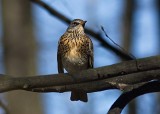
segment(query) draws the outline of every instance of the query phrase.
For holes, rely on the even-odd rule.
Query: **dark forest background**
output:
[[[0,0],[0,74],[5,74],[23,76],[30,76],[40,74],[57,74],[57,68],[56,57],[57,49],[57,43],[60,37],[65,31],[68,25],[54,15],[49,14],[46,10],[30,0]],[[106,41],[118,48],[110,41],[106,38],[100,27],[103,26],[110,37],[117,43],[138,58],[148,57],[160,54],[160,5],[159,0],[111,0],[107,1],[103,0],[69,0],[71,1],[63,0],[41,0],[43,1],[57,11],[70,19],[80,18],[88,21],[85,28],[89,28],[95,32],[100,34]],[[106,113],[111,105],[120,94],[118,90],[113,90],[94,93],[89,94],[89,102],[85,104],[80,102],[71,102],[69,99],[70,93],[47,93],[43,94],[21,91],[15,90],[17,91],[7,92],[0,95],[0,114],[74,114],[99,114]],[[146,114],[160,114],[160,93],[154,93],[152,94],[147,94],[137,98],[128,105],[123,112],[123,114],[141,114],[142,112]],[[94,43],[95,55],[95,67],[105,66],[123,61],[124,59],[117,55],[110,49],[106,49],[98,39],[91,37]]]

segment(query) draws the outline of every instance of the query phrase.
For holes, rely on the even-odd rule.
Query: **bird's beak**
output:
[[[84,28],[86,22],[88,21],[83,21],[83,24],[82,24]]]

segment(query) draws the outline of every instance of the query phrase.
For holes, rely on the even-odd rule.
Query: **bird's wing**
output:
[[[62,62],[61,51],[61,45],[59,40],[58,45],[57,55],[57,59],[58,71],[60,73],[64,73],[64,70]]]
[[[94,66],[94,57],[93,53],[94,55],[93,50],[93,44],[91,40],[87,35],[85,36],[89,38],[87,38],[88,48],[87,47],[88,51],[88,66],[89,68],[93,68]]]

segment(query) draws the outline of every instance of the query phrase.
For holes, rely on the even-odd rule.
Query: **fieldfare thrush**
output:
[[[66,31],[61,37],[58,43],[57,61],[58,63],[58,72],[60,73],[64,73],[64,69],[74,78],[72,79],[76,79],[76,75],[83,70],[90,69],[88,68],[93,68],[93,63],[94,59],[93,54],[93,44],[90,38],[85,34],[84,29],[84,28],[86,21],[84,21],[80,19],[74,19],[70,24]],[[85,91],[81,89],[75,89],[77,90],[72,90],[71,94],[71,98],[69,98],[73,101],[76,101],[81,100],[79,101],[87,102],[88,100],[86,91]]]

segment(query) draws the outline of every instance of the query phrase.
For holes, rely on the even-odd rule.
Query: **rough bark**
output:
[[[12,90],[19,90],[19,89],[38,92],[62,92],[71,91],[71,90],[76,88],[83,89],[88,92],[92,92],[110,89],[119,89],[124,91],[128,91],[132,89],[133,88],[138,87],[140,83],[144,83],[153,80],[159,80],[160,76],[160,56],[156,56],[154,57],[144,58],[142,59],[129,61],[116,64],[109,66],[86,70],[87,71],[82,71],[81,73],[77,74],[77,79],[76,84],[70,75],[66,74],[61,74],[45,75],[41,76],[21,77],[16,77],[14,78],[10,76],[1,74],[0,81],[0,92],[4,92]],[[138,83],[138,86],[134,85]]]
[[[13,90],[23,90],[35,92],[62,92],[71,91],[74,89],[82,89],[89,93],[90,92],[96,92],[104,90],[113,89],[118,89],[124,92],[117,100],[112,106],[109,112],[107,113],[112,114],[119,114],[123,109],[131,100],[140,95],[152,92],[156,92],[160,91],[159,87],[160,85],[160,56],[154,56],[156,57],[152,57],[135,60],[129,61],[124,62],[108,66],[92,69],[87,70],[77,74],[77,81],[75,82],[73,78],[67,74],[61,74],[45,75],[41,76],[21,77],[14,77],[14,78],[10,76],[1,74],[0,79],[0,91],[1,93]],[[122,102],[123,99],[126,102]]]

